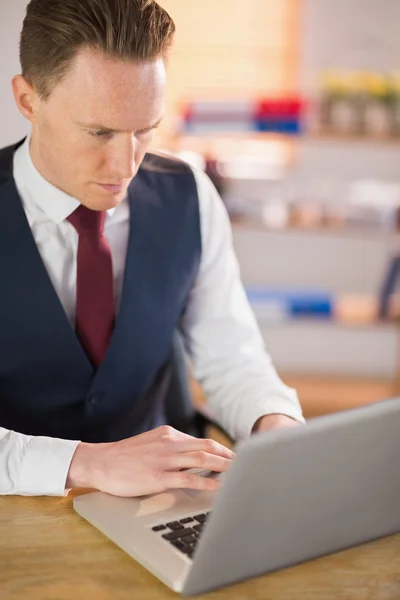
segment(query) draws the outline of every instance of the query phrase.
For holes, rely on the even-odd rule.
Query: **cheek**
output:
[[[72,164],[77,178],[81,180],[87,179],[100,172],[106,160],[104,149],[97,147],[91,143],[91,140],[79,139],[70,147],[70,164]]]
[[[47,168],[54,178],[62,184],[70,178],[73,171],[73,153],[70,151],[68,143],[62,143],[55,139],[52,143],[50,139],[46,146],[46,148],[42,155]]]
[[[67,133],[63,136],[58,136],[55,140],[54,137],[48,148],[48,152],[50,160],[65,172],[72,173],[77,171],[77,167],[83,167],[88,158],[88,153],[86,152],[82,142],[70,133]]]
[[[90,152],[81,152],[79,147],[70,148],[64,156],[65,172],[71,177],[71,181],[79,182],[81,183],[85,181],[91,173],[93,168],[92,165],[93,161],[93,157]]]

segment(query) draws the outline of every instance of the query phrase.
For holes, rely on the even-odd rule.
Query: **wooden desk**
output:
[[[178,597],[99,532],[73,512],[71,495],[67,498],[42,498],[0,497],[0,600],[145,600],[172,599]],[[391,537],[282,571],[222,589],[204,596],[210,600],[348,600],[398,600],[400,596],[400,535]]]

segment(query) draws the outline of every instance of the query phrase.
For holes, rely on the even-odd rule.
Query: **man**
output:
[[[174,331],[180,329],[195,372],[218,419],[236,439],[271,428],[295,425],[303,420],[296,394],[281,382],[271,364],[239,280],[228,219],[218,195],[205,175],[178,161],[146,153],[163,113],[166,58],[174,36],[174,25],[168,14],[153,0],[31,0],[22,30],[20,53],[22,72],[11,82],[17,107],[32,126],[32,135],[15,146],[0,151],[0,313],[2,317],[0,347],[0,494],[62,495],[71,487],[93,487],[113,494],[131,496],[153,493],[170,488],[217,489],[217,482],[186,472],[195,466],[222,472],[228,469],[235,454],[211,440],[199,440],[165,426],[163,391]]]

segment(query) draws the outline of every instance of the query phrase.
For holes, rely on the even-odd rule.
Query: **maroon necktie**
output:
[[[113,285],[112,260],[109,246],[104,234],[105,212],[91,210],[81,205],[67,218],[69,222],[74,226],[79,235],[77,266],[76,333],[93,364],[97,367],[101,364],[107,350],[114,327],[115,315]]]

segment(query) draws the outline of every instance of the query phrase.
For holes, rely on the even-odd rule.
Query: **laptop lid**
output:
[[[239,445],[236,459],[217,498],[210,520],[203,534],[183,590],[184,595],[197,594],[231,583],[269,572],[400,531],[400,399],[392,399],[375,404],[310,420],[305,427],[261,433]]]

